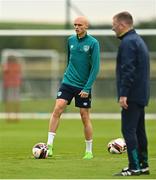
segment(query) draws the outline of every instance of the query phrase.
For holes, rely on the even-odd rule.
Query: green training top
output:
[[[95,38],[90,35],[86,35],[82,38],[78,38],[78,36],[77,35],[73,35],[69,37],[68,42],[68,65],[64,74],[64,77],[62,83],[63,83],[77,87],[82,88],[84,92],[89,92],[95,80],[99,70],[100,60],[100,52],[99,43]]]

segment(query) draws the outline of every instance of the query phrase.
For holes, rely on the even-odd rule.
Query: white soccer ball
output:
[[[47,153],[48,148],[46,144],[44,143],[38,143],[34,145],[32,149],[32,153],[34,157],[34,158],[39,159],[44,159],[48,157],[48,151]]]
[[[124,139],[122,138],[118,138],[113,140],[112,140],[108,143],[107,147],[108,151],[112,154],[121,154],[127,151],[127,147]]]

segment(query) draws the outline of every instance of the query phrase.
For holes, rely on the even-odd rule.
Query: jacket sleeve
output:
[[[93,45],[91,49],[91,65],[90,74],[87,82],[85,86],[84,87],[83,91],[87,92],[88,94],[96,78],[99,71],[100,61],[100,50],[99,43],[97,40]]]
[[[136,66],[137,50],[135,42],[131,41],[129,41],[127,42],[122,44],[120,48],[121,52],[120,60],[121,64],[120,67],[120,78],[121,82],[119,92],[120,90],[120,96],[123,96],[127,97],[130,89],[131,89],[133,83],[136,75]]]

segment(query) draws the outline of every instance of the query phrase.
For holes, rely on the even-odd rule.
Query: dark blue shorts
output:
[[[64,99],[68,101],[68,105],[70,104],[73,98],[75,98],[75,105],[76,107],[85,108],[90,108],[91,106],[91,92],[90,92],[88,97],[86,98],[81,98],[79,94],[80,93],[82,89],[80,88],[69,85],[63,83],[59,89],[58,93],[57,94],[57,99]]]

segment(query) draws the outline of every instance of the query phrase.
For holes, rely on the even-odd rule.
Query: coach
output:
[[[117,88],[119,103],[122,108],[121,117],[122,115],[122,132],[126,142],[129,163],[128,168],[124,168],[121,172],[116,174],[120,176],[128,176],[144,174],[149,174],[148,155],[147,144],[147,140],[145,128],[145,115],[144,106],[148,105],[149,97],[149,55],[148,50],[144,42],[140,36],[136,33],[133,27],[133,19],[130,13],[126,12],[121,12],[113,17],[113,30],[115,31],[116,35],[121,41],[118,51],[117,60],[116,72],[117,80]]]

